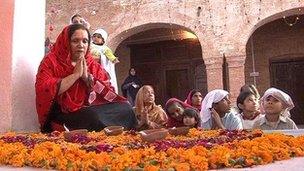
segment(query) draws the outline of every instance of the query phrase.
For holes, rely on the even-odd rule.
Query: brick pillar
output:
[[[230,97],[232,101],[232,102],[236,102],[236,99],[239,94],[239,91],[242,85],[243,86],[245,84],[245,80],[244,67],[245,62],[246,54],[241,54],[243,55],[234,55],[224,56],[226,57],[226,61],[228,64],[229,83],[229,91],[231,96]]]
[[[222,89],[223,87],[223,80],[222,71],[223,71],[222,67],[223,63],[223,57],[220,56],[218,57],[205,58],[204,61],[204,62],[206,66],[207,82],[207,84],[208,92],[215,89]]]
[[[12,51],[13,33],[14,11],[15,1],[11,0],[5,0],[1,1],[0,10],[0,32],[1,36],[0,43],[0,75],[2,76],[0,80],[0,91],[1,89],[0,98],[0,114],[1,118],[0,123],[0,132],[5,132],[11,128],[12,122],[12,70],[13,72],[12,65]]]

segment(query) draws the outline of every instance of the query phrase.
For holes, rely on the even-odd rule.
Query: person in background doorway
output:
[[[126,78],[121,86],[121,88],[123,96],[127,98],[131,105],[134,106],[134,103],[136,95],[142,84],[141,80],[139,78],[136,74],[136,70],[134,68],[130,68],[128,77]]]

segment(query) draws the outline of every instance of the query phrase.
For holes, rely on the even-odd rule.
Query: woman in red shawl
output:
[[[178,127],[185,126],[183,122],[183,120],[184,114],[183,116],[184,110],[189,108],[194,109],[193,107],[175,98],[172,98],[168,100],[165,105],[165,110],[167,114],[168,118],[167,127],[169,128],[174,127]]]
[[[185,102],[186,103],[191,106],[195,108],[199,111],[201,110],[201,104],[203,99],[202,96],[201,92],[199,90],[195,90],[195,89],[191,91],[190,91]]]
[[[90,42],[90,33],[82,24],[74,24],[65,27],[58,37],[50,53],[42,60],[37,73],[35,86],[36,90],[36,106],[39,120],[42,132],[47,132],[52,131],[52,124],[55,123],[66,126],[71,129],[76,129],[85,128],[91,131],[98,131],[109,125],[120,125],[128,129],[132,128],[136,126],[136,119],[131,107],[124,97],[117,95],[110,83],[106,72],[100,65],[93,60],[89,52]]]

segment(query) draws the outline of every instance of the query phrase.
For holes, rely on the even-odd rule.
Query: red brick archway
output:
[[[202,48],[198,39],[178,40],[177,39],[173,40],[157,40],[155,43],[151,42],[127,44],[126,42],[130,42],[129,39],[133,40],[135,35],[152,34],[167,30],[168,32],[168,36],[171,36],[172,30],[178,30],[187,32],[191,32],[191,30],[180,25],[161,23],[157,23],[155,24],[146,24],[123,32],[117,36],[117,38],[121,37],[121,43],[116,50],[116,54],[119,56],[123,56],[120,64],[118,64],[116,68],[118,82],[120,85],[128,73],[129,66],[136,66],[139,74],[142,77],[144,84],[150,84],[154,86],[157,96],[156,98],[159,103],[164,104],[165,100],[171,97],[177,97],[183,100],[186,98],[187,92],[194,88],[200,89],[205,95],[207,92],[207,84],[206,71],[202,55]],[[169,83],[170,79],[166,79],[173,76],[176,78],[181,74],[183,74],[187,81],[182,85],[183,80],[179,80],[175,83]],[[176,84],[176,87],[180,86],[181,91],[168,92],[168,89],[172,90],[171,84]],[[172,50],[170,54],[164,53]],[[130,55],[129,59],[124,58]],[[146,49],[145,53],[142,49]],[[157,58],[155,60],[151,58]]]
[[[291,117],[295,120],[297,124],[304,124],[304,119],[302,115],[303,111],[303,103],[304,97],[302,94],[303,81],[298,78],[303,78],[304,64],[304,41],[302,38],[304,35],[304,23],[303,19],[304,15],[304,8],[297,8],[275,14],[261,21],[253,30],[246,46],[247,51],[246,54],[245,73],[246,83],[255,83],[261,94],[270,87],[276,87],[288,93],[292,98],[296,106],[291,112],[292,116]],[[249,75],[255,70],[258,75],[259,76],[253,77]],[[289,22],[294,22],[297,17],[299,17],[298,22],[291,26]],[[286,19],[282,19],[284,15]]]

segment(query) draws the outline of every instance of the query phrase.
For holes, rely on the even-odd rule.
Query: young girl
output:
[[[168,118],[165,112],[162,108],[161,106],[155,104],[155,98],[154,91],[152,87],[148,85],[144,85],[144,86],[140,88],[136,96],[135,105],[134,109],[138,120],[138,128],[139,130],[148,129],[152,129],[165,127],[167,122]]]
[[[205,129],[221,129],[236,130],[243,129],[242,124],[240,118],[239,118],[234,114],[230,112],[231,108],[231,102],[228,96],[229,94],[228,92],[224,90],[217,89],[209,92],[205,97],[202,103],[202,108],[200,112],[201,122],[201,127]]]
[[[189,109],[185,109],[183,115],[183,122],[185,126],[197,128],[199,126],[200,120],[198,115],[198,111],[193,109],[187,108]]]
[[[116,75],[115,70],[115,64],[120,62],[119,61],[118,58],[114,56],[114,55],[110,48],[105,45],[108,35],[103,29],[97,29],[93,34],[92,40],[93,40],[91,47],[91,52],[93,56],[94,60],[95,60],[100,63],[107,72],[108,72],[110,79],[111,84],[114,88],[116,93],[118,92]]]
[[[269,88],[264,94],[262,98],[261,99],[261,107],[265,113],[265,116],[264,116],[259,119],[254,123],[253,128],[261,129],[266,130],[274,130],[293,129],[298,129],[296,125],[293,120],[292,120],[287,116],[289,112],[294,106],[293,102],[289,95],[278,89],[274,88]]]
[[[262,116],[259,111],[259,107],[258,100],[253,92],[249,91],[244,91],[240,93],[237,99],[237,107],[239,108],[240,114],[237,115],[241,120],[242,121],[243,129],[252,129],[253,125],[255,121],[262,117]]]

